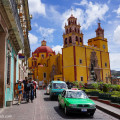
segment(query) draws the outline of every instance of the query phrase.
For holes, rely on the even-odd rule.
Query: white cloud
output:
[[[96,3],[94,4],[91,2],[90,1],[87,5],[87,8],[85,12],[86,14],[86,22],[83,26],[86,30],[90,25],[94,24],[94,23],[98,18],[102,20],[104,20],[104,17],[109,8],[108,7],[106,4],[100,4]]]
[[[112,70],[120,70],[120,53],[110,53],[110,65]]]
[[[38,24],[36,23],[33,24],[35,25],[33,26],[38,27]]]
[[[108,24],[112,24],[112,21],[108,21]]]
[[[45,40],[49,42],[53,42],[53,32],[56,30],[52,28],[48,28],[40,27],[39,30],[42,37],[46,39]]]
[[[29,0],[29,7],[30,13],[34,15],[35,14],[37,14],[46,15],[45,6],[46,5],[42,3],[41,0]]]
[[[114,32],[114,40],[116,43],[120,44],[120,25],[118,25]]]
[[[79,3],[74,3],[74,5],[77,5],[77,8],[76,8],[72,11],[73,15],[77,18],[79,23],[80,23],[81,27],[81,29],[88,29],[89,26],[90,28],[90,26],[95,24],[96,20],[99,18],[100,20],[104,20],[105,19],[105,15],[107,12],[109,8],[108,8],[107,4],[101,4],[89,2],[87,0],[83,0]],[[56,7],[52,6],[49,9],[49,13],[48,18],[54,21],[54,23],[58,23],[57,24],[59,23],[62,27],[63,31],[64,30],[65,22],[67,23],[67,19],[69,18],[71,14],[70,10],[68,10],[61,14],[61,13],[56,10]],[[78,6],[84,6],[85,10],[82,9]]]
[[[57,46],[52,46],[52,48],[57,54],[58,52],[62,54],[62,51],[63,45],[59,46],[61,45],[55,45]]]
[[[113,11],[114,12],[116,12],[118,16],[116,17],[120,17],[120,4],[118,9]]]
[[[36,44],[38,42],[38,38],[34,35],[30,33],[29,34],[29,38],[31,46],[32,44]]]
[[[106,3],[110,4],[111,0],[107,0],[109,1]]]
[[[87,5],[88,4],[87,0],[83,0],[79,3],[73,3],[76,5]]]
[[[84,29],[88,29],[88,27],[94,24],[99,17],[100,20],[104,20],[105,15],[109,8],[108,7],[106,4],[100,4],[96,3],[94,4],[91,2],[86,1],[88,0],[82,0],[81,2],[77,4],[78,3],[73,3],[76,5],[80,5],[85,7],[86,9],[84,12],[82,9],[84,16],[82,16],[82,19],[84,20],[81,20],[85,22],[82,24],[82,28]]]

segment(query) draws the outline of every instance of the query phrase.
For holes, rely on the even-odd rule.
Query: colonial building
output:
[[[42,41],[42,46],[38,48],[32,53],[32,57],[30,58],[29,59],[29,67],[31,71],[32,73],[33,71],[33,79],[39,79],[37,80],[42,81],[44,80],[49,81],[58,79],[71,82],[76,81],[81,81],[85,83],[96,81],[101,81],[106,82],[106,77],[111,75],[110,71],[110,67],[109,56],[107,40],[104,36],[104,29],[102,29],[100,23],[98,23],[98,27],[96,31],[96,37],[88,40],[88,45],[84,45],[84,41],[83,36],[84,36],[80,29],[80,24],[77,24],[77,18],[76,18],[72,15],[68,18],[68,22],[67,26],[65,23],[65,32],[63,35],[63,41],[62,56],[61,54],[55,55],[55,54],[50,47],[49,49],[47,45],[46,47],[46,41]],[[43,46],[46,51],[43,51]]]
[[[30,23],[30,19],[28,7],[28,1],[26,0],[0,0],[0,43],[1,41],[0,46],[0,107],[9,106],[11,102],[12,103],[14,96],[14,85],[19,78],[19,64],[18,53],[21,49],[22,51],[22,52],[25,56],[25,58],[28,58],[30,55],[30,48],[28,36],[28,32],[31,28]],[[22,63],[23,67],[24,65],[24,60]],[[20,12],[21,13],[23,14],[21,16]],[[21,10],[21,8],[23,8],[22,11]],[[26,60],[27,62],[27,59]]]
[[[56,56],[55,51],[53,51],[50,47],[46,46],[46,42],[44,39],[41,43],[41,46],[39,47],[32,53],[32,57],[28,59],[29,67],[30,71],[34,74],[33,77],[33,79],[38,79],[40,81],[45,81],[43,82],[47,83],[52,80],[57,79],[61,79],[62,81],[62,56],[61,54],[57,54]]]

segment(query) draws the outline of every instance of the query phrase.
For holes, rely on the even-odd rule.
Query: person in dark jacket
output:
[[[27,86],[27,78],[26,76],[24,81],[23,79],[24,89],[23,98],[26,99]]]
[[[30,90],[30,98],[31,102],[33,102],[34,96],[34,85],[31,78],[30,78],[29,82]]]
[[[30,91],[30,85],[28,80],[25,82],[27,83],[26,86],[27,84],[26,89],[26,101],[29,102],[29,99],[30,95],[29,97]]]

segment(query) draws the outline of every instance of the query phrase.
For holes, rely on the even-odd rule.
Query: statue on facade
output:
[[[93,80],[95,82],[97,79],[97,75],[95,74],[94,67],[95,63],[93,63],[95,62],[91,63],[91,69],[90,70],[91,76],[90,80]]]

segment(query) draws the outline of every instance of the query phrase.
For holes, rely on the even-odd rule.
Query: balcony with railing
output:
[[[20,18],[18,14],[18,10],[16,0],[2,0],[2,2],[3,4],[9,19],[12,26],[13,27],[9,29],[12,29],[14,31],[16,38],[17,41],[16,41],[18,44],[20,48],[20,49],[24,47],[24,40],[23,33],[20,21]]]

